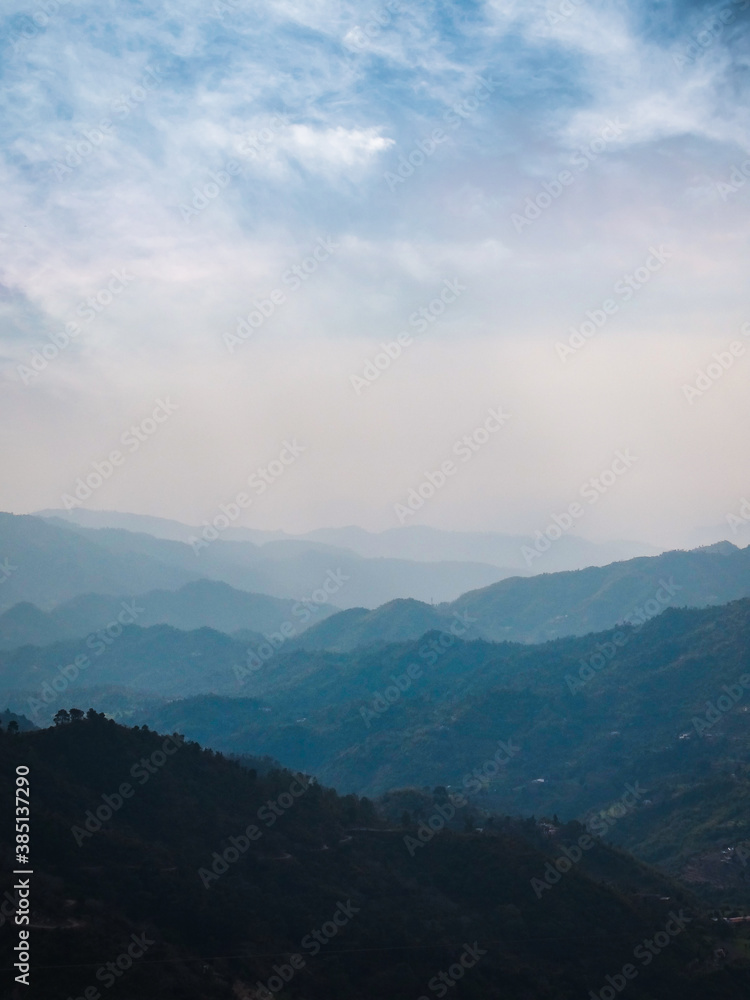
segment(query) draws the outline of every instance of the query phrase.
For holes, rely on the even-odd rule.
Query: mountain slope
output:
[[[14,650],[0,652],[0,689],[13,704],[22,704],[30,717],[48,719],[63,692],[69,688],[82,689],[93,685],[127,687],[133,691],[163,697],[185,696],[210,691],[231,694],[240,694],[241,686],[236,667],[247,662],[248,645],[207,627],[187,632],[163,625],[144,628],[134,625],[118,625],[116,629],[104,629],[93,633],[84,640],[69,640],[41,648],[27,646]],[[251,648],[258,648],[265,641],[262,635],[255,635]]]
[[[66,564],[52,600],[38,581],[39,593],[27,588],[18,597],[8,581],[0,591],[0,611],[23,599],[45,608],[83,593],[132,594],[154,589],[175,589],[188,581],[203,578],[223,581],[234,588],[294,600],[310,599],[324,588],[321,599],[345,608],[363,605],[373,607],[399,597],[441,601],[452,600],[469,588],[482,587],[503,577],[503,571],[483,563],[455,562],[422,563],[401,559],[366,559],[344,549],[302,539],[272,540],[261,546],[248,541],[230,541],[228,531],[207,544],[200,536],[200,529],[195,529],[194,544],[121,529],[83,527],[67,520],[28,518],[46,527],[51,552],[46,556],[49,563],[57,545],[71,546],[71,538],[83,539],[107,553],[108,563],[115,567],[121,559],[126,570],[131,564],[170,567],[173,577],[167,584],[155,568],[150,579],[145,573],[137,587],[131,585],[132,572],[114,587],[82,572],[73,573]],[[0,554],[4,551],[5,535],[17,530],[0,518]],[[14,555],[23,556],[16,545]]]
[[[391,558],[422,562],[442,561],[484,563],[497,567],[506,575],[540,571],[534,563],[529,567],[522,551],[523,547],[535,544],[532,537],[494,532],[465,532],[441,530],[421,525],[407,525],[373,533],[355,526],[317,529],[296,537],[283,532],[231,527],[221,534],[225,540],[248,541],[261,545],[277,540],[294,540],[347,549],[360,556],[371,559]],[[68,523],[90,528],[117,528],[185,542],[198,531],[195,527],[162,518],[74,507],[71,511],[50,509],[37,512],[37,516],[60,519]],[[572,535],[562,537],[545,556],[543,571],[552,572],[603,564],[636,556],[656,554],[657,550],[646,544],[634,542],[617,542],[597,543]]]
[[[521,747],[486,789],[500,808],[534,813],[578,815],[616,799],[627,783],[638,779],[654,791],[685,774],[706,775],[715,763],[741,760],[750,747],[746,726],[750,690],[737,685],[748,669],[747,651],[750,646],[750,599],[725,606],[692,611],[671,609],[638,629],[629,628],[534,646],[454,641],[444,647],[438,632],[422,640],[343,653],[292,651],[249,676],[242,691],[256,702],[195,700],[170,704],[143,718],[166,729],[178,723],[191,735],[221,749],[239,752],[250,747],[304,768],[345,789],[373,794],[404,785],[453,785],[496,752],[499,739]],[[725,696],[724,684],[740,695],[704,735],[693,719],[705,717],[707,704]]]
[[[134,596],[80,595],[45,613],[29,603],[16,605],[0,615],[0,649],[11,649],[28,644],[41,646],[66,638],[83,638],[117,620],[125,608],[128,619],[144,627],[159,624],[167,624],[186,631],[206,627],[225,632],[274,632],[284,627],[285,633],[296,634],[303,631],[309,621],[321,621],[336,610],[332,605],[311,603],[308,607],[298,602],[237,590],[219,581],[198,580],[173,591],[160,590]]]
[[[362,608],[354,608],[332,615],[325,621],[311,626],[306,635],[295,642],[296,646],[310,650],[326,650],[346,652],[375,643],[389,643],[416,639],[431,630],[449,627],[452,620],[435,607],[415,600],[403,599],[390,602],[372,611]]]
[[[30,644],[42,646],[77,636],[75,632],[68,629],[63,623],[56,620],[51,614],[44,612],[35,605],[28,602],[20,602],[0,614],[0,649],[11,649]]]
[[[0,512],[0,556],[8,567],[8,574],[0,587],[0,612],[22,602],[30,602],[45,610],[78,594],[92,592],[108,594],[141,593],[154,587],[173,589],[201,576],[197,571],[169,564],[149,554],[125,550],[116,554],[97,544],[95,540],[76,531],[30,516],[18,516]]]
[[[542,642],[567,635],[579,635],[611,628],[622,621],[642,622],[671,606],[700,607],[721,604],[750,595],[750,546],[740,550],[727,542],[718,546],[686,552],[676,551],[575,571],[505,579],[480,590],[465,593],[455,601],[433,607],[396,601],[378,609],[366,617],[332,616],[323,625],[311,628],[299,644],[311,649],[351,650],[360,644],[391,638],[416,639],[429,627],[448,630],[457,615],[471,629],[467,634],[495,641]]]
[[[421,525],[409,525],[375,533],[356,527],[318,529],[310,532],[304,537],[329,544],[343,546],[365,557],[398,557],[419,560],[460,560],[486,562],[510,572],[536,573],[540,571],[553,572],[609,563],[614,560],[654,554],[658,551],[651,546],[635,542],[596,543],[574,535],[564,536],[545,556],[543,566],[533,563],[529,566],[523,555],[523,547],[533,545],[533,537],[495,532],[469,532],[447,531]]]
[[[721,604],[750,595],[750,546],[740,550],[729,543],[688,551],[673,551],[652,557],[642,557],[599,567],[522,579],[507,580],[464,595],[451,606],[477,617],[477,626],[488,638],[539,641],[565,634],[577,634],[609,628],[621,621],[642,619],[661,611],[667,606],[697,607]]]
[[[81,995],[134,940],[142,942],[132,961],[120,964],[118,995],[150,999],[215,1000],[266,995],[264,984],[288,999],[405,1000],[446,987],[435,977],[465,956],[459,995],[494,1000],[558,1000],[596,991],[665,926],[670,946],[641,962],[627,994],[637,1000],[660,996],[739,1000],[750,990],[746,963],[723,969],[711,957],[718,938],[680,890],[626,857],[592,843],[585,858],[539,898],[531,882],[544,876],[551,859],[537,826],[502,821],[488,834],[442,833],[418,849],[406,845],[417,829],[384,830],[370,803],[338,795],[288,771],[255,772],[176,738],[118,726],[90,712],[88,719],[14,737],[0,735],[0,778],[7,787],[21,761],[30,767],[34,801],[33,985],[22,992],[34,1000]],[[2,935],[2,965],[10,969],[15,935]],[[560,830],[561,843],[574,842],[581,828]],[[3,832],[0,850],[6,861],[11,850]],[[554,858],[562,848],[559,841],[548,843]]]
[[[76,694],[117,717],[187,734],[223,751],[264,753],[310,772],[344,789],[376,795],[393,787],[439,785],[470,790],[478,802],[505,812],[585,817],[615,807],[629,787],[640,789],[635,807],[619,819],[613,836],[642,857],[690,880],[706,894],[722,884],[741,897],[745,866],[728,868],[740,843],[750,842],[750,777],[746,773],[750,741],[747,725],[750,709],[750,599],[717,608],[670,609],[639,628],[630,627],[536,645],[466,641],[436,631],[415,642],[380,644],[346,653],[283,648],[265,660],[251,658],[255,648],[208,629],[187,633],[164,626],[145,629],[131,626],[109,644],[100,635],[100,653],[80,642],[0,653],[0,694],[11,708],[41,723]],[[87,667],[74,668],[82,649],[90,659]]]

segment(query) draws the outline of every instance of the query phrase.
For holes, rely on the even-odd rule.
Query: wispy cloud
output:
[[[750,184],[727,202],[716,187],[749,150],[745,0],[708,4],[522,0],[359,4],[349,0],[275,0],[262,4],[159,0],[155,3],[72,0],[35,19],[35,0],[11,0],[3,9],[1,66],[0,355],[4,421],[25,443],[6,440],[12,455],[43,467],[61,425],[96,457],[98,440],[88,423],[104,397],[112,402],[100,423],[114,429],[152,393],[196,391],[209,439],[227,434],[226,396],[241,410],[248,391],[264,399],[263,421],[272,439],[295,431],[285,417],[291,395],[301,423],[320,413],[322,467],[350,467],[359,443],[330,428],[348,420],[349,399],[331,388],[419,305],[436,281],[455,276],[470,287],[458,311],[404,361],[401,373],[365,409],[418,465],[401,469],[407,479],[424,471],[406,439],[423,440],[405,402],[417,398],[425,421],[444,406],[452,379],[483,386],[488,364],[497,381],[488,403],[522,378],[528,394],[517,402],[518,463],[529,477],[558,434],[588,454],[583,466],[595,466],[603,450],[598,423],[615,437],[620,417],[601,402],[628,372],[631,396],[658,422],[673,384],[664,345],[701,359],[744,319],[747,255],[744,222]],[[570,376],[557,393],[558,369],[535,363],[656,242],[676,247],[671,271],[586,351],[592,381]],[[522,476],[511,487],[500,467],[486,470],[488,496],[504,484],[504,524],[478,496],[479,479],[431,509],[430,517],[455,523],[460,504],[494,526],[528,531],[565,490]],[[320,239],[331,234],[343,249],[266,324],[229,372],[220,337]],[[33,386],[19,383],[17,367],[121,266],[139,277]],[[587,151],[612,119],[624,124],[616,143],[588,163],[528,231],[516,232],[510,216]],[[705,433],[667,419],[669,435],[639,476],[652,476],[631,530],[613,510],[612,531],[650,531],[654,485],[687,434]],[[390,474],[384,447],[351,497],[346,516],[379,525],[387,518],[388,491],[376,485]],[[0,503],[17,510],[48,506],[66,478],[62,469],[7,486]],[[309,521],[331,521],[342,485],[334,474],[309,482]],[[213,469],[211,448],[187,444],[160,458],[179,480],[197,464]],[[699,419],[732,465],[731,418],[708,401]],[[402,185],[383,180],[437,128],[446,134]],[[680,60],[707,22],[725,8],[733,15],[696,59]],[[650,382],[620,356],[640,357],[644,336],[664,377]],[[109,505],[148,506],[148,488],[136,478]],[[730,503],[698,475],[702,519]],[[232,161],[238,168],[216,196],[204,194]],[[180,207],[202,196],[207,203],[187,225]],[[200,476],[201,509],[211,508],[211,475]],[[481,80],[491,81],[490,99],[470,104]],[[217,451],[239,466],[244,442]],[[188,516],[174,496],[160,512]],[[527,510],[531,488],[542,497],[538,511]],[[454,405],[456,428],[473,418]],[[266,135],[253,151],[247,137]]]

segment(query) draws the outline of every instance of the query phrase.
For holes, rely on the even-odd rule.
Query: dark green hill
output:
[[[623,832],[634,826],[624,843],[650,860],[680,872],[697,852],[736,845],[750,821],[750,796],[733,796],[733,829],[716,810],[721,788],[748,760],[750,749],[750,599],[700,610],[670,609],[645,625],[534,646],[455,641],[441,652],[441,632],[419,641],[358,650],[350,654],[294,651],[271,662],[245,686],[251,700],[197,697],[144,710],[140,717],[162,728],[177,727],[205,743],[234,753],[253,748],[316,774],[343,789],[377,795],[395,787],[431,785],[472,788],[481,802],[503,811],[583,817],[617,803],[630,783],[643,790]],[[706,794],[689,798],[701,818],[682,853],[679,828],[659,819],[678,792],[704,782]],[[485,782],[472,778],[496,752],[499,740],[518,748]]]
[[[718,927],[702,920],[686,894],[621,854],[586,841],[586,855],[540,894],[532,886],[564,858],[582,832],[576,825],[559,829],[551,839],[536,824],[501,821],[483,833],[438,833],[420,847],[408,847],[405,837],[417,838],[418,826],[386,830],[368,801],[344,797],[289,772],[273,770],[264,775],[172,737],[119,726],[92,713],[89,718],[33,733],[0,736],[1,787],[11,788],[19,763],[29,767],[32,792],[32,985],[18,994],[38,1000],[83,996],[86,989],[141,999],[206,1000],[268,996],[258,984],[269,984],[279,999],[408,1000],[449,990],[437,977],[455,965],[456,996],[488,1000],[570,1000],[601,990],[627,966],[636,972],[627,993],[636,1000],[675,995],[688,1000],[740,1000],[748,995],[750,980],[737,931],[723,928],[729,958],[715,959]],[[4,990],[9,982],[16,928],[7,925],[1,938]],[[6,827],[0,840],[4,870],[14,865]],[[667,942],[647,949],[659,934]]]
[[[90,663],[65,685],[58,679],[86,645],[72,643],[0,653],[0,688],[10,708],[42,723],[76,691],[86,690],[91,703],[121,719],[179,731],[227,753],[265,753],[348,791],[376,795],[403,785],[469,787],[481,805],[512,813],[585,817],[616,804],[630,783],[644,790],[621,833],[624,845],[671,871],[684,873],[701,855],[736,847],[750,822],[750,799],[737,781],[748,761],[750,702],[750,599],[723,606],[700,609],[669,609],[640,628],[630,627],[536,645],[459,640],[448,633],[432,632],[417,642],[372,645],[349,653],[285,649],[248,669],[248,645],[209,629],[188,633],[162,626],[144,629],[132,625],[97,654],[89,648]],[[472,778],[497,751],[499,741],[518,748],[488,780]],[[725,788],[733,788],[731,815],[718,808]],[[692,837],[681,836],[686,821],[693,825]],[[706,790],[701,797],[687,794],[698,785]]]
[[[334,615],[308,629],[308,634],[295,641],[296,647],[312,650],[329,650],[339,652],[349,652],[361,646],[408,641],[419,637],[432,630],[448,627],[452,620],[433,606],[411,599],[402,599],[390,602],[372,611],[362,608],[352,608]]]
[[[246,661],[248,645],[213,629],[203,628],[187,632],[163,624],[146,628],[117,624],[113,627],[102,629],[81,640],[69,640],[41,648],[26,646],[16,650],[0,652],[0,692],[16,692],[14,699],[24,702],[20,710],[34,712],[44,719],[68,698],[62,695],[69,687],[110,686],[126,687],[138,693],[169,697],[214,691],[237,695],[241,690],[235,668]],[[254,635],[253,649],[265,641],[263,635]]]

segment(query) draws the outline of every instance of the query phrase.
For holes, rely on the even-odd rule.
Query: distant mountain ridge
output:
[[[0,559],[5,559],[10,569],[0,588],[0,612],[20,602],[31,602],[46,611],[80,593],[142,593],[155,588],[174,589],[201,576],[197,568],[190,569],[164,562],[154,555],[133,550],[115,553],[104,548],[92,537],[34,516],[0,513]]]
[[[513,571],[517,574],[552,572],[608,563],[641,555],[657,554],[659,549],[645,543],[625,541],[595,542],[573,535],[562,537],[545,555],[543,562],[529,566],[522,553],[523,545],[533,545],[532,537],[498,532],[451,531],[419,525],[410,525],[374,532],[355,526],[317,529],[297,536],[278,531],[231,527],[222,533],[222,539],[230,541],[249,541],[264,547],[271,542],[304,542],[346,550],[365,558],[386,558],[412,561],[478,563],[496,566],[506,575]],[[114,528],[149,534],[159,538],[186,542],[198,533],[198,528],[168,519],[106,511],[77,508],[69,511],[53,509],[39,511],[36,516],[54,518],[89,528]]]
[[[740,550],[727,541],[687,552],[679,550],[580,570],[500,579],[478,589],[470,587],[453,600],[430,603],[413,598],[389,598],[372,609],[358,597],[375,597],[395,587],[405,592],[455,588],[468,576],[495,575],[491,566],[367,559],[311,541],[272,541],[260,547],[248,542],[216,542],[197,556],[186,543],[118,529],[91,529],[34,518],[0,515],[0,553],[7,552],[14,570],[0,589],[0,648],[30,642],[40,645],[81,635],[104,624],[126,594],[142,595],[146,606],[139,624],[165,623],[188,630],[205,626],[229,633],[274,631],[290,619],[295,627],[283,638],[300,648],[350,651],[361,645],[416,639],[430,629],[449,630],[461,615],[463,637],[533,642],[606,629],[622,621],[650,618],[669,606],[707,606],[750,596],[750,546]],[[146,590],[135,585],[148,578],[165,579],[165,586]],[[292,610],[300,598],[312,609],[306,621]],[[347,613],[328,614],[337,606]]]
[[[296,645],[311,649],[327,649],[344,652],[371,642],[415,640],[429,628],[447,630],[459,614],[469,627],[468,637],[536,643],[569,635],[581,635],[610,628],[622,621],[645,621],[669,607],[717,605],[750,596],[750,546],[741,550],[726,541],[722,543],[687,552],[679,550],[598,567],[523,578],[513,577],[465,594],[453,602],[430,606],[418,602],[394,601],[375,610],[355,609],[333,616],[308,630]]]
[[[145,627],[164,623],[186,631],[206,627],[230,634],[240,631],[257,633],[272,632],[283,627],[296,636],[311,622],[318,622],[338,610],[330,604],[312,602],[308,605],[291,600],[237,590],[220,581],[199,580],[184,585],[175,591],[159,590],[134,596],[80,595],[46,612],[27,602],[17,604],[0,615],[0,649],[9,649],[29,644],[39,646],[69,639],[82,638],[118,619],[124,608],[130,608],[129,623]]]
[[[142,594],[156,589],[174,590],[199,579],[218,580],[240,590],[300,601],[327,587],[324,599],[340,607],[377,606],[398,597],[413,597],[427,601],[452,600],[466,590],[502,579],[503,571],[484,563],[449,562],[425,563],[399,559],[367,559],[349,551],[312,541],[293,539],[271,541],[261,547],[249,541],[226,541],[223,537],[197,550],[185,542],[121,529],[83,527],[71,521],[0,513],[0,564],[7,565],[0,582],[0,613],[21,602],[30,602],[45,611],[82,594]],[[332,574],[341,580],[335,591],[329,590]]]

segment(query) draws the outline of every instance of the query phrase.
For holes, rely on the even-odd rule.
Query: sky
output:
[[[20,513],[73,504],[202,522],[227,509],[237,525],[296,532],[351,523],[377,531],[404,524],[531,534],[568,515],[574,532],[593,539],[631,538],[665,546],[695,537],[702,527],[748,545],[742,499],[750,496],[747,441],[750,359],[748,208],[750,201],[748,0],[713,3],[544,0],[354,3],[325,0],[117,0],[5,0],[1,35],[0,278],[0,508]]]

